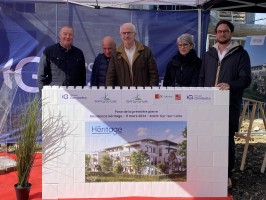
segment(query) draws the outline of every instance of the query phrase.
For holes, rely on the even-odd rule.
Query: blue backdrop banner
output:
[[[156,59],[160,75],[160,85],[162,85],[162,81],[167,63],[177,53],[176,38],[185,32],[194,35],[196,45],[195,49],[197,50],[200,44],[201,54],[205,52],[206,41],[209,18],[209,12],[202,12],[198,10],[174,11],[138,10],[117,9],[111,8],[94,9],[69,3],[70,4],[40,3],[17,3],[3,3],[0,13],[0,122],[0,143],[13,141],[13,134],[15,130],[14,124],[19,113],[19,103],[28,103],[20,100],[30,98],[21,98],[21,96],[29,96],[38,93],[37,78],[38,63],[41,55],[45,47],[58,42],[58,31],[61,26],[65,24],[69,24],[73,26],[75,32],[74,45],[81,49],[85,55],[87,70],[87,83],[89,84],[93,62],[98,53],[102,53],[101,44],[101,40],[104,36],[109,35],[113,37],[118,45],[121,43],[119,32],[120,25],[126,22],[131,22],[135,24],[137,29],[137,39],[151,48]],[[200,35],[200,42],[197,42]]]

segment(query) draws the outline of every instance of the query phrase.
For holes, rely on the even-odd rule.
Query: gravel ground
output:
[[[265,152],[266,152],[266,134],[262,134],[258,135],[252,135],[251,140],[249,144],[248,152],[245,164],[245,168],[242,172],[240,169],[241,162],[244,149],[245,139],[236,139],[236,161],[235,170],[232,179],[233,188],[228,190],[234,200],[266,200],[266,169],[264,173],[261,173],[261,168]]]

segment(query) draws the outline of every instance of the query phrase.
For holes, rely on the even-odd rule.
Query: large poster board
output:
[[[42,92],[43,104],[43,121],[45,121],[43,129],[43,199],[72,198],[90,198],[140,196],[161,197],[227,197],[228,135],[228,107],[229,95],[228,91],[221,91],[214,88],[159,88],[117,89],[78,88],[51,86],[45,86]]]

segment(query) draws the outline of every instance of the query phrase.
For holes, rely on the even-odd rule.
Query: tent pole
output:
[[[56,3],[56,44],[58,41],[58,3]]]
[[[201,54],[201,28],[202,26],[201,27],[202,22],[201,17],[202,19],[201,15],[202,17],[202,10],[200,9],[198,9],[198,38],[197,53],[199,58]]]

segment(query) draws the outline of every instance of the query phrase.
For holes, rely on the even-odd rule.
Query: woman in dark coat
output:
[[[178,52],[167,65],[166,72],[164,78],[163,86],[167,87],[196,87],[198,84],[198,79],[201,66],[201,60],[197,55],[194,49],[194,43],[193,36],[189,34],[184,34],[177,38],[177,42]]]

